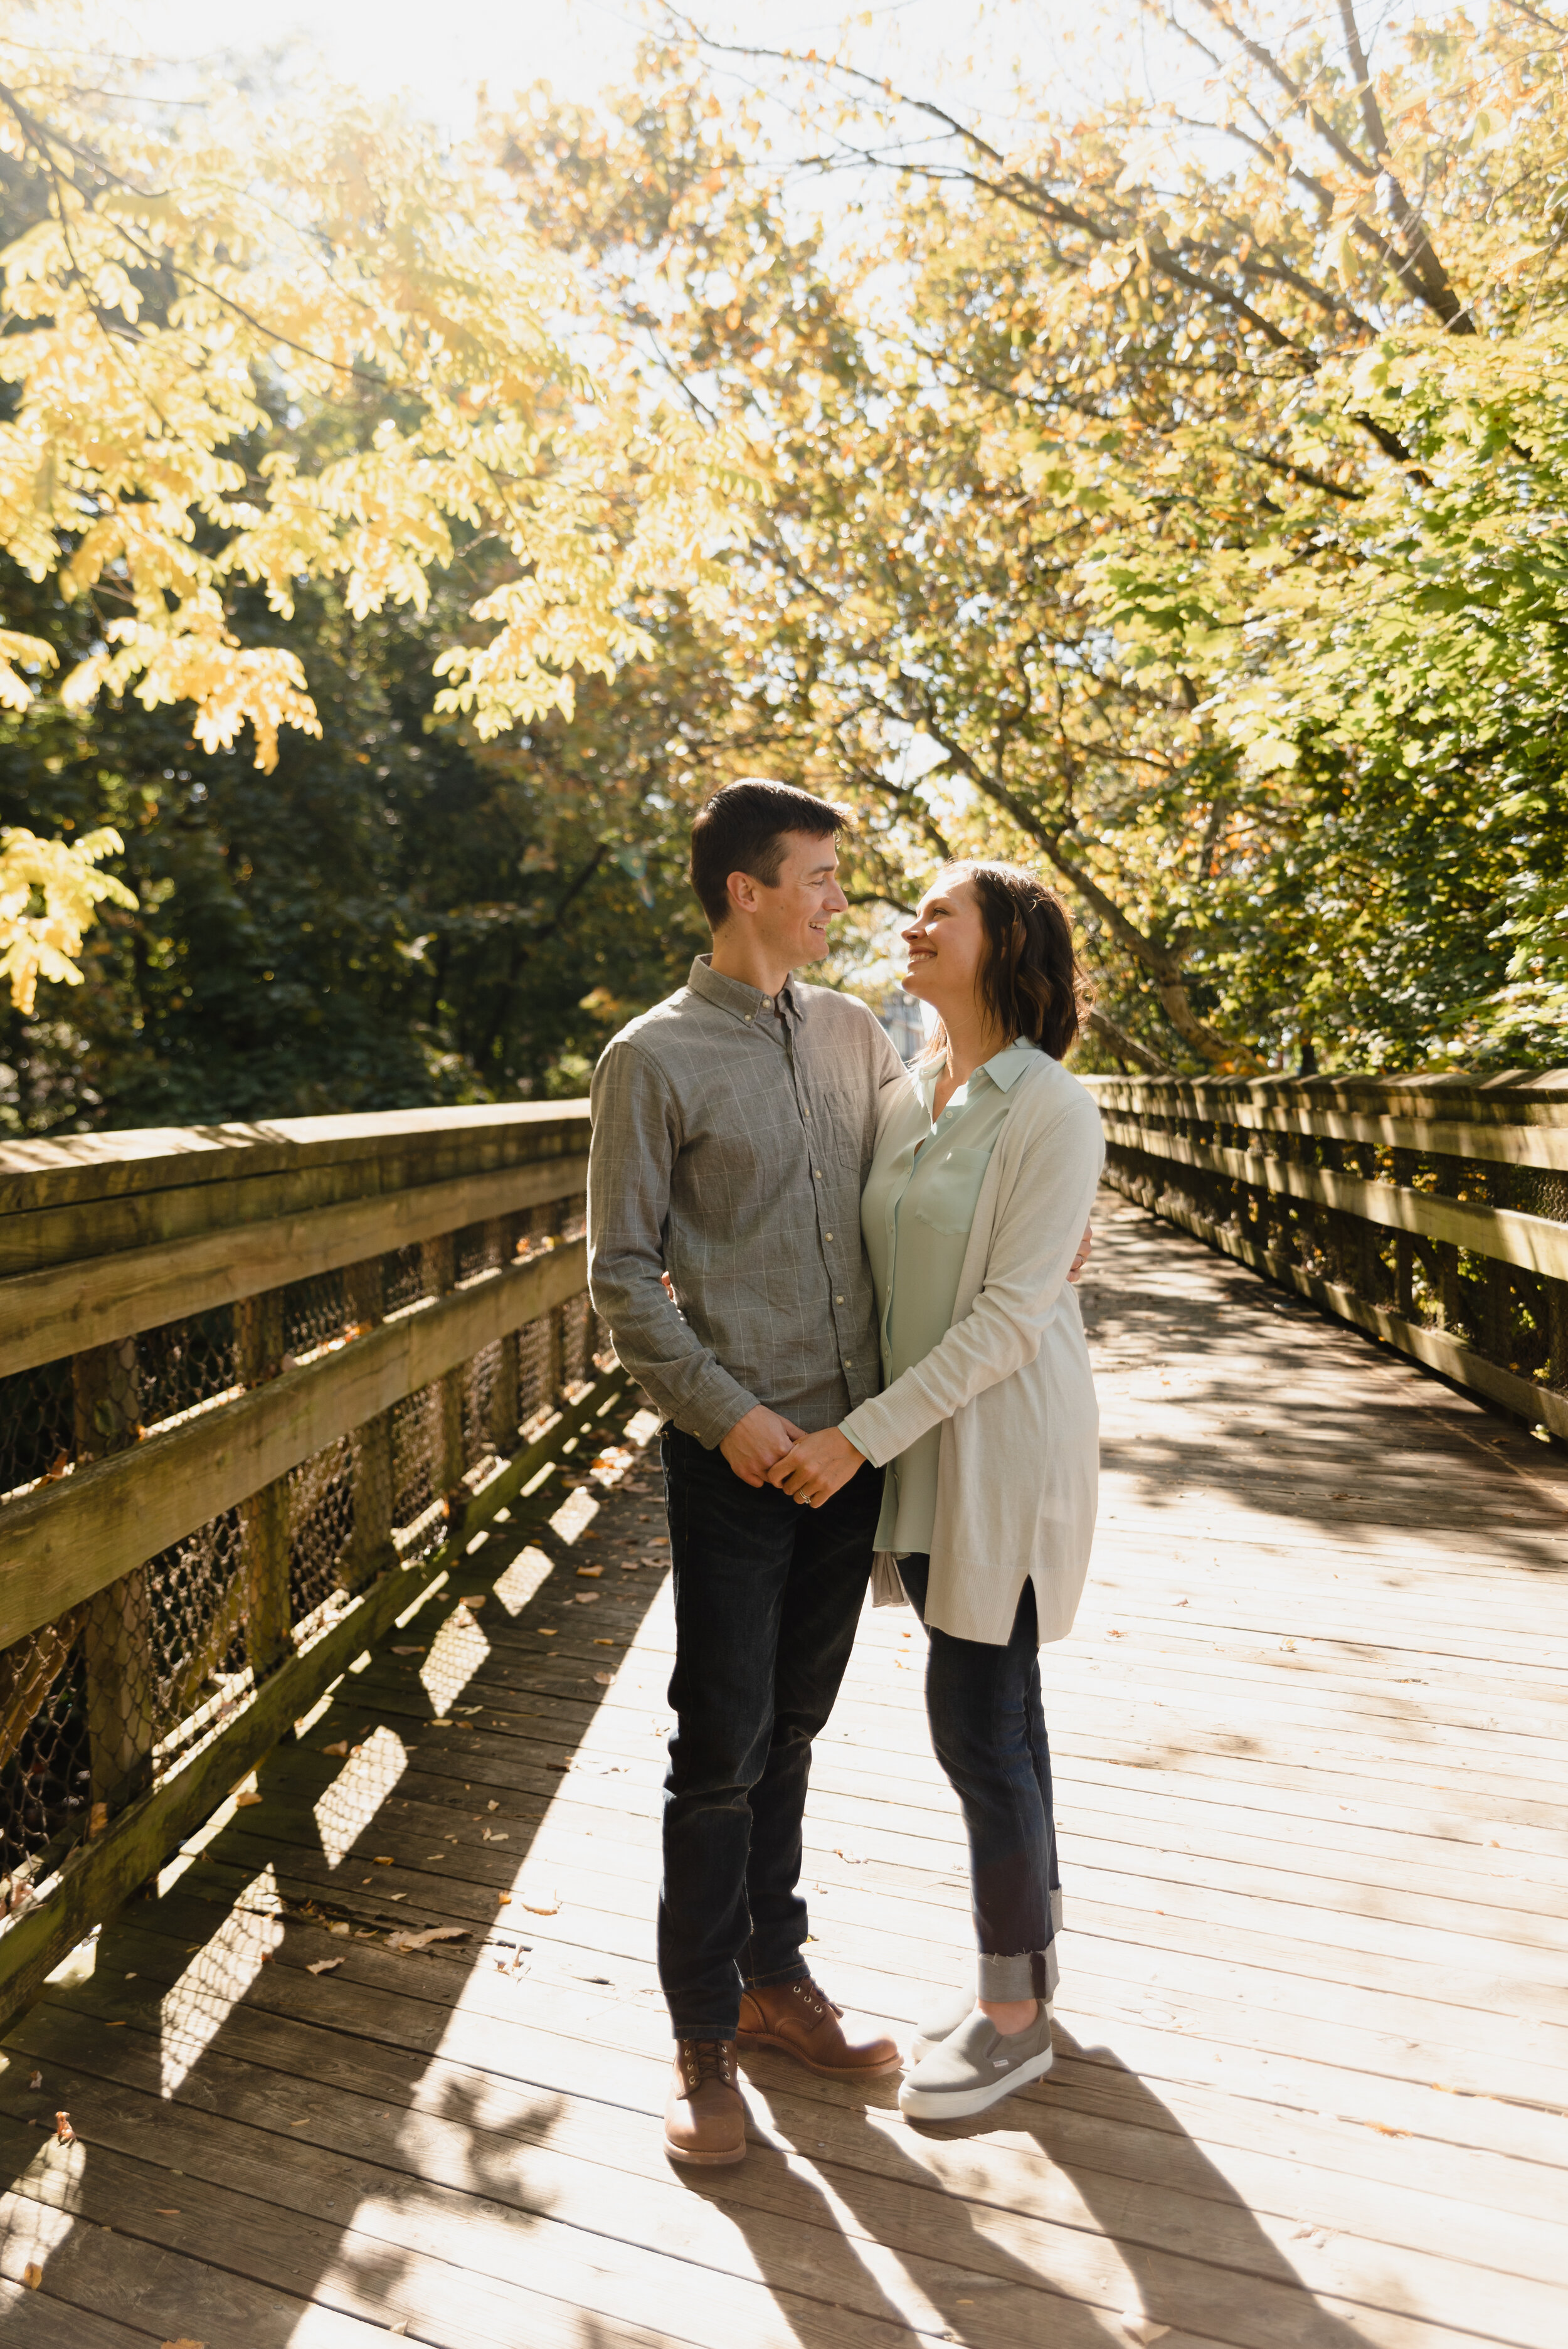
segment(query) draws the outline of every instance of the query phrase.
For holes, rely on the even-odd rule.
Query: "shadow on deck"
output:
[[[904,2341],[1093,2349],[1164,2335],[1169,2349],[1453,2349],[1480,2340],[1553,2349],[1568,2338],[1568,1845],[1553,1796],[1563,1759],[1563,1466],[1522,1434],[1130,1209],[1110,1205],[1088,1308],[1105,1402],[1105,1496],[1098,1565],[1077,1636],[1047,1654],[1047,1704],[1061,1788],[1069,1930],[1051,2079],[965,2128],[911,2128],[885,2082],[863,2093],[761,2059],[748,2075],[756,2143],[738,2170],[677,2176],[658,2151],[668,2040],[650,1959],[669,1631],[655,1469],[634,1421],[619,1467],[552,1501],[554,1522],[500,1523],[258,1773],[259,1803],[231,1806],[10,2032],[0,2088],[6,2198],[0,2336],[36,2348],[357,2349],[389,2333],[459,2349],[851,2349]],[[967,1962],[964,1861],[954,1806],[928,1755],[910,1619],[879,1614],[867,1626],[814,1777],[806,1868],[828,1988],[900,2027]],[[453,1927],[466,1938],[401,1951],[391,1936]]]

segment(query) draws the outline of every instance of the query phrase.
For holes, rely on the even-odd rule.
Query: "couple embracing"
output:
[[[1060,1064],[1078,1029],[1079,996],[1069,925],[1053,893],[1026,870],[967,863],[941,873],[908,928],[908,989],[938,1015],[927,1052],[910,1071],[864,1006],[792,975],[826,953],[829,922],[847,905],[836,876],[841,812],[791,786],[748,780],[717,791],[693,825],[690,874],[714,937],[684,988],[628,1025],[609,1044],[593,1075],[589,1226],[591,1294],[621,1358],[660,1411],[676,1625],[657,1960],[677,2045],[664,2132],[674,2159],[717,2166],[744,2158],[746,2114],[736,2075],[737,2049],[773,2047],[830,2078],[867,2079],[900,2067],[894,2041],[853,2030],[810,1975],[799,1874],[810,1748],[834,1704],[874,1565],[878,1596],[909,1599],[928,1633],[927,1702],[934,1751],[960,1800],[970,1848],[978,1979],[923,2023],[913,2044],[900,2106],[923,2119],[976,2114],[1048,2069],[1060,1895],[1037,1647],[1068,1631],[1087,1568],[1097,1497],[1097,1413],[1081,1319],[1072,1291],[1104,1154],[1096,1104]]]

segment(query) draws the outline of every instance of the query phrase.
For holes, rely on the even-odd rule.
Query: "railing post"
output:
[[[1568,1387],[1568,1281],[1549,1278],[1541,1283],[1544,1298],[1547,1327],[1548,1380],[1552,1386],[1560,1390]]]
[[[87,1605],[83,1620],[90,1775],[89,1833],[98,1834],[107,1826],[108,1804],[140,1792],[150,1780],[157,1710],[150,1588],[145,1566],[98,1591]],[[77,1354],[71,1361],[77,1456],[82,1463],[131,1448],[139,1438],[139,1385],[134,1338]]]
[[[391,1413],[382,1411],[353,1433],[353,1535],[339,1567],[341,1587],[352,1592],[367,1585],[392,1557],[393,1470]],[[385,1319],[385,1260],[377,1255],[346,1268],[345,1285],[351,1314],[357,1330],[367,1332]]]
[[[431,1489],[447,1502],[449,1516],[455,1519],[464,1502],[461,1488],[464,1467],[461,1370],[446,1372],[436,1383],[432,1402],[432,1423],[429,1433]],[[426,1293],[438,1297],[449,1294],[456,1285],[456,1234],[446,1233],[422,1245],[422,1263]]]
[[[290,1537],[288,1479],[280,1476],[241,1505],[246,1577],[247,1654],[254,1678],[260,1682],[290,1650]],[[284,1291],[276,1288],[242,1300],[236,1308],[236,1359],[239,1380],[247,1389],[265,1384],[280,1373],[284,1347]]]
[[[518,1333],[514,1330],[500,1340],[494,1381],[490,1392],[487,1433],[498,1454],[508,1455],[515,1446],[519,1432],[520,1355]],[[515,1216],[502,1216],[486,1225],[487,1254],[494,1264],[503,1268],[511,1261],[520,1223]]]
[[[1407,1321],[1415,1321],[1414,1275],[1416,1254],[1413,1235],[1401,1231],[1395,1236],[1395,1309]],[[1393,1154],[1393,1174],[1396,1185],[1402,1190],[1413,1189],[1418,1154],[1414,1151],[1396,1149]]]

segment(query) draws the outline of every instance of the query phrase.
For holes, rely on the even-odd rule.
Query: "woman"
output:
[[[1081,1318],[1068,1279],[1104,1163],[1095,1101],[1060,1064],[1079,1030],[1081,988],[1068,918],[1055,894],[1030,872],[981,862],[945,870],[907,928],[907,990],[932,1006],[939,1019],[928,1052],[885,1116],[862,1201],[862,1225],[881,1313],[885,1389],[835,1428],[801,1437],[769,1475],[800,1503],[819,1506],[868,1460],[888,1470],[877,1542],[881,1574],[888,1554],[929,1635],[927,1702],[934,1750],[962,1805],[970,1847],[979,1989],[920,2032],[899,2102],[923,2119],[971,2116],[1049,2070],[1059,1888],[1037,1646],[1069,1632],[1086,1572],[1096,1508],[1098,1414]]]

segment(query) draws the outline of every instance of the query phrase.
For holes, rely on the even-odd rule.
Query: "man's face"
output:
[[[790,832],[782,835],[784,850],[777,882],[772,887],[753,882],[757,936],[773,959],[792,968],[821,959],[828,947],[828,926],[832,917],[847,909],[848,901],[837,880],[838,860],[833,836]]]

